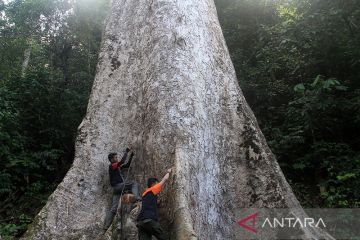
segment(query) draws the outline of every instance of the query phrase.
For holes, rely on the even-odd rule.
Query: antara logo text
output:
[[[282,218],[266,218],[262,224],[261,223],[261,228],[269,227],[272,228],[305,228],[309,227],[316,228],[322,227],[326,228],[326,225],[322,218],[317,219],[311,218],[286,217]],[[252,233],[257,233],[256,224],[258,213],[256,213],[237,221],[238,225],[249,231],[254,232]]]

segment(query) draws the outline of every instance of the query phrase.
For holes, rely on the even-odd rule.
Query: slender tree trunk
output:
[[[145,182],[148,177],[162,177],[168,167],[175,166],[175,172],[162,194],[161,220],[173,239],[236,239],[234,231],[234,219],[239,208],[252,207],[284,208],[289,207],[299,208],[299,214],[303,214],[299,204],[284,177],[259,128],[255,118],[244,98],[238,85],[234,69],[222,34],[213,0],[115,0],[106,28],[96,76],[86,116],[79,128],[74,162],[72,167],[40,213],[24,237],[28,239],[94,239],[99,236],[106,211],[109,206],[111,194],[107,172],[108,166],[107,153],[120,150],[131,144],[137,152],[130,174],[145,188]],[[304,232],[305,236],[319,238],[319,232]]]
[[[21,74],[22,77],[24,77],[30,61],[31,51],[31,46],[30,46],[26,49],[25,49],[24,53],[24,57],[22,65]]]

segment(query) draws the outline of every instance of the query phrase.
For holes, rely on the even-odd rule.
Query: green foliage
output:
[[[13,235],[17,235],[16,234],[18,230],[18,226],[14,224],[1,224],[0,227],[0,231],[5,240],[9,240],[14,239]]]
[[[313,83],[303,86],[294,101],[290,101],[286,117],[285,124],[281,127],[282,135],[272,142],[272,146],[275,152],[281,153],[286,159],[282,165],[286,173],[297,179],[301,179],[303,174],[307,173],[307,178],[312,179],[316,182],[316,186],[320,189],[320,193],[322,198],[321,205],[331,207],[347,207],[351,206],[358,207],[360,192],[355,186],[360,183],[357,177],[360,173],[359,165],[360,161],[359,154],[354,151],[351,146],[351,142],[340,139],[345,132],[344,126],[339,125],[338,115],[345,115],[349,116],[351,113],[344,110],[343,103],[347,100],[345,95],[339,94],[347,89],[336,79],[330,79],[324,80],[321,76],[317,76]],[[299,142],[294,141],[294,136],[300,140]],[[301,181],[307,182],[305,178]]]
[[[34,218],[25,214],[21,214],[19,217],[19,222],[17,225],[12,223],[6,224],[8,223],[0,223],[0,233],[4,240],[9,240],[16,239],[13,237],[19,234],[26,230],[28,225],[32,222],[33,219]]]
[[[76,129],[84,115],[94,76],[98,53],[100,45],[103,22],[107,9],[107,1],[94,1],[89,5],[81,1],[73,2],[61,0],[52,1],[46,0],[14,0],[0,6],[0,160],[0,219],[0,235],[5,239],[12,239],[18,237],[24,232],[36,213],[45,203],[48,196],[62,179],[72,162]],[[30,60],[22,75],[24,52],[30,50]]]
[[[338,207],[358,207],[360,203],[360,193],[357,187],[359,183],[360,143],[358,139],[360,113],[359,102],[360,85],[358,80],[360,76],[360,2],[355,0],[346,1],[338,0],[331,1],[321,0],[304,1],[300,0],[280,0],[272,1],[260,0],[246,1],[217,0],[218,12],[230,53],[233,60],[240,84],[249,103],[255,114],[271,148],[276,155],[284,172],[297,195],[305,206]]]

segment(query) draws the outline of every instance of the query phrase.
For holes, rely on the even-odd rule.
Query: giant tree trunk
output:
[[[80,126],[76,146],[76,154],[73,165],[63,181],[49,199],[24,238],[35,239],[95,239],[99,235],[105,214],[110,202],[111,191],[107,174],[107,154],[112,151],[119,151],[131,144],[137,152],[130,174],[144,187],[146,178],[154,176],[161,178],[168,167],[175,166],[175,173],[162,193],[163,207],[161,217],[173,239],[234,239],[233,223],[237,209],[248,207],[268,207],[273,208],[300,207],[266,142],[250,109],[238,85],[235,73],[219,24],[213,0],[114,0],[111,14],[106,27],[97,73],[85,118]],[[307,237],[319,237],[317,232],[304,232]]]

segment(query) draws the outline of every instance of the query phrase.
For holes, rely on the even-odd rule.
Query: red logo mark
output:
[[[256,219],[257,213],[254,214],[249,216],[245,218],[238,221],[237,223],[242,227],[246,229],[255,233],[257,233],[257,230],[255,229],[256,223]],[[251,221],[251,224],[247,225],[244,223],[248,221]]]

